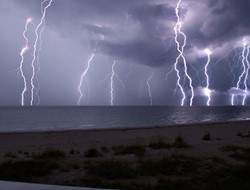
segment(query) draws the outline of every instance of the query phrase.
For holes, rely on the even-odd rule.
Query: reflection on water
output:
[[[0,107],[0,131],[19,131],[42,130],[58,130],[79,129],[102,128],[110,128],[131,127],[167,125],[183,124],[189,123],[212,122],[234,121],[239,120],[250,120],[249,115],[250,107],[31,107],[22,108],[20,107]]]

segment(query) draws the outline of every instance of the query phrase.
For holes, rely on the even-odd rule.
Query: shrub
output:
[[[179,137],[176,137],[175,141],[172,145],[173,147],[178,148],[191,148],[191,145],[188,145],[181,136],[177,136]]]
[[[88,150],[84,152],[84,157],[88,158],[101,157],[102,156],[101,152],[97,149],[93,148],[89,149]]]
[[[144,147],[139,145],[131,145],[125,146],[121,145],[123,146],[116,146],[112,147],[113,150],[115,155],[120,155],[133,154],[137,156],[138,157],[143,157],[145,155],[146,151]]]
[[[48,149],[46,150],[40,154],[33,157],[36,159],[61,159],[65,157],[65,153],[63,151],[54,149]]]
[[[209,132],[206,132],[204,136],[203,135],[202,140],[207,141],[211,141],[211,137]]]

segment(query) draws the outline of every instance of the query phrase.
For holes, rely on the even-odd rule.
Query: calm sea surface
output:
[[[241,120],[250,120],[250,107],[234,107],[228,106],[230,107],[23,107],[0,107],[0,131],[4,132],[11,131],[30,131],[53,130],[85,129],[100,128],[110,128],[133,127],[153,126],[162,125],[166,126],[175,124],[190,123],[219,122]]]

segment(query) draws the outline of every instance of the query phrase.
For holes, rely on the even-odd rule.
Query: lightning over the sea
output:
[[[241,55],[241,62],[243,70],[240,75],[237,82],[236,89],[238,91],[244,91],[244,93],[242,92],[241,96],[243,97],[241,105],[244,106],[248,91],[248,86],[247,82],[249,75],[249,71],[250,67],[248,59],[249,54],[250,44],[247,45],[247,44],[244,40],[243,45],[243,49]],[[231,99],[231,105],[235,105],[235,94],[232,94]],[[243,88],[240,87],[244,86],[243,87]],[[241,85],[242,84],[244,85]]]
[[[245,60],[246,64],[246,72],[244,80],[244,89],[245,93],[242,101],[242,105],[245,105],[246,98],[248,94],[248,84],[247,82],[249,78],[249,71],[250,67],[248,59],[249,55],[250,44],[248,44],[246,48]]]
[[[182,59],[184,67],[184,69],[185,77],[188,78],[189,84],[189,86],[191,90],[191,94],[190,101],[189,105],[191,106],[193,105],[194,91],[192,84],[192,79],[188,73],[187,70],[187,64],[186,59],[184,55],[184,49],[186,45],[186,36],[184,32],[182,32],[181,27],[182,29],[182,24],[180,20],[179,11],[180,5],[182,1],[183,0],[179,0],[176,6],[175,11],[177,19],[177,20],[176,24],[174,28],[175,36],[175,41],[177,48],[177,50],[179,54],[176,59],[174,66],[175,70],[177,74],[177,85],[180,89],[182,94],[182,97],[181,106],[184,106],[187,94],[186,96],[186,94],[184,89],[184,85],[181,85],[180,82],[181,80],[180,71],[178,68],[179,62],[180,64],[180,59]],[[183,39],[182,45],[181,43],[178,38],[179,38],[182,37]]]
[[[152,106],[153,105],[153,101],[151,87],[150,82],[153,76],[153,73],[152,73],[147,80],[147,85],[148,93],[150,100],[150,105]]]
[[[35,62],[37,58],[37,53],[39,37],[41,33],[38,32],[43,30],[43,24],[47,23],[46,22],[45,19],[47,11],[47,10],[51,5],[53,1],[54,0],[44,0],[41,4],[41,8],[42,16],[40,22],[37,26],[35,30],[35,34],[36,36],[34,45],[33,56],[32,62],[31,64],[32,68],[31,85],[31,98],[30,105],[32,106],[34,103],[34,92],[36,87],[35,86],[34,80],[36,77],[36,73]],[[43,5],[46,2],[48,2],[48,3],[44,8]]]
[[[207,55],[207,62],[204,69],[205,69],[206,82],[206,86],[204,90],[205,93],[208,99],[207,102],[207,106],[210,106],[211,96],[211,90],[209,89],[210,83],[209,83],[210,81],[208,71],[208,67],[210,63],[211,59],[211,51],[208,49],[206,49],[204,50]]]
[[[86,68],[85,69],[81,76],[80,81],[78,88],[78,91],[80,95],[78,100],[78,104],[79,106],[83,97],[82,87],[83,83],[83,80],[86,76],[90,68],[91,64],[92,61],[95,55],[95,49],[94,51],[91,55],[87,62]]]
[[[27,80],[25,75],[24,72],[23,68],[24,58],[25,53],[29,50],[29,41],[26,35],[26,32],[27,34],[29,24],[33,21],[31,20],[33,19],[29,18],[26,20],[25,29],[23,33],[23,36],[25,40],[25,44],[23,48],[22,48],[20,52],[21,60],[20,64],[19,65],[19,71],[21,74],[21,78],[22,76],[24,86],[23,90],[21,94],[21,105],[24,106],[25,104],[25,94],[27,91],[28,90],[27,85]]]
[[[123,90],[123,93],[125,93],[125,87],[122,81],[119,77],[115,71],[115,67],[117,64],[115,59],[112,65],[112,70],[110,74],[108,74],[108,76],[110,75],[110,105],[113,106],[114,104],[114,79],[116,79],[120,84]]]

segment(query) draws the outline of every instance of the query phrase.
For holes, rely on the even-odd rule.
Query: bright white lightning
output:
[[[36,61],[37,69],[36,74],[37,72],[36,77],[37,86],[36,90],[37,104],[38,106],[40,102],[39,92],[40,88],[39,75],[40,69],[41,71],[40,64],[40,55],[39,53],[42,49],[43,40],[42,39],[42,34],[46,26],[46,22],[44,19],[43,26],[40,31],[39,36],[39,44],[38,53]],[[44,12],[44,6],[43,6],[46,1],[47,3],[47,0],[44,0],[41,4],[41,13],[43,16]]]
[[[80,96],[78,100],[78,105],[80,105],[80,103],[83,97],[83,94],[81,88],[82,88],[83,80],[86,76],[90,68],[91,63],[95,55],[95,50],[91,55],[87,62],[87,65],[84,71],[81,76],[80,81],[78,88],[78,93],[79,91]]]
[[[183,53],[184,53],[184,49],[186,45],[186,35],[181,31],[182,25],[179,14],[179,8],[182,1],[183,0],[179,0],[176,6],[175,11],[177,19],[177,20],[176,24],[174,28],[175,36],[175,42],[177,46],[177,50],[179,53],[178,57],[176,59],[175,63],[175,67],[174,67],[177,74],[177,84],[179,87],[181,91],[183,97],[181,103],[182,107],[184,105],[186,97],[186,92],[185,94],[184,88],[180,83],[181,78],[179,69],[178,68],[179,60],[181,59],[183,60],[184,68],[184,72],[189,81],[189,86],[191,90],[190,105],[191,107],[193,103],[194,94],[194,90],[192,84],[192,80],[187,71],[187,66],[186,59]],[[181,35],[183,38],[183,43],[181,46],[180,43],[178,40],[179,35]]]
[[[37,58],[37,46],[39,39],[39,29],[40,31],[42,26],[45,22],[45,18],[47,10],[51,5],[53,1],[54,0],[49,0],[49,3],[41,10],[42,12],[42,17],[39,24],[37,26],[35,30],[35,34],[36,36],[34,45],[33,56],[32,62],[31,64],[32,68],[31,85],[31,99],[30,103],[31,107],[33,105],[34,97],[34,93],[35,87],[34,80],[36,76],[35,63],[35,62]],[[42,7],[44,3],[48,1],[46,0],[44,0],[41,4]]]
[[[108,76],[110,75],[110,105],[113,106],[114,104],[114,79],[115,79],[120,82],[121,86],[123,90],[123,94],[125,95],[125,87],[122,81],[116,73],[115,71],[115,67],[117,64],[115,59],[112,65],[112,70],[110,74],[108,74]]]
[[[245,93],[242,101],[242,105],[245,105],[245,101],[247,96],[248,87],[247,82],[249,75],[249,71],[250,67],[248,59],[249,54],[250,44],[246,47],[246,54],[245,56],[246,68],[247,66],[244,80],[244,89]]]
[[[115,72],[115,68],[117,64],[115,59],[114,61],[111,68],[111,72],[107,74],[105,78],[101,81],[99,82],[103,82],[106,81],[110,76],[110,105],[113,106],[114,104],[114,85],[115,79],[119,82],[121,86],[123,91],[123,95],[125,96],[125,86],[123,82],[119,77],[117,73]]]
[[[114,82],[115,70],[114,70],[116,63],[115,59],[114,62],[112,66],[112,71],[110,85],[110,103],[112,107],[114,104],[114,86],[113,88]]]
[[[21,50],[20,54],[21,58],[21,61],[19,65],[19,71],[21,74],[21,76],[23,80],[24,86],[23,90],[21,94],[21,105],[24,106],[25,104],[25,94],[27,91],[28,90],[27,85],[27,80],[24,73],[23,69],[24,57],[25,53],[28,51],[29,47],[28,45],[29,41],[26,35],[26,34],[28,30],[28,26],[32,21],[31,17],[26,20],[25,29],[23,33],[23,36],[25,40],[25,45]]]
[[[241,83],[243,78],[246,73],[247,68],[246,70],[245,59],[247,58],[245,57],[246,49],[246,44],[244,41],[243,45],[242,56],[241,54],[242,59],[241,63],[242,63],[243,70],[240,76],[239,77],[238,81],[237,82],[236,89],[240,90],[240,83]],[[233,94],[231,98],[231,105],[235,105],[234,103],[235,95]],[[244,105],[244,99],[243,97],[242,105]],[[246,88],[245,84],[244,83],[244,88]]]
[[[38,102],[37,100],[37,105],[39,105],[40,101],[39,92],[40,88],[40,84],[39,79],[38,80],[40,69],[41,71],[40,64],[40,57],[39,53],[42,49],[42,45],[43,43],[42,38],[42,34],[46,26],[45,23],[44,25],[40,31],[39,40],[39,46],[37,58],[36,60],[37,64],[37,68],[36,83],[37,81],[36,95]]]
[[[207,62],[205,66],[205,70],[206,82],[206,86],[204,90],[206,95],[208,99],[207,102],[207,106],[210,106],[211,96],[211,90],[209,89],[210,83],[209,83],[210,81],[208,73],[208,67],[210,63],[211,59],[211,51],[208,49],[206,49],[204,50],[207,55]]]
[[[153,76],[153,73],[152,73],[147,80],[148,96],[149,94],[150,102],[151,107],[153,104],[152,92],[151,89],[150,82]]]

